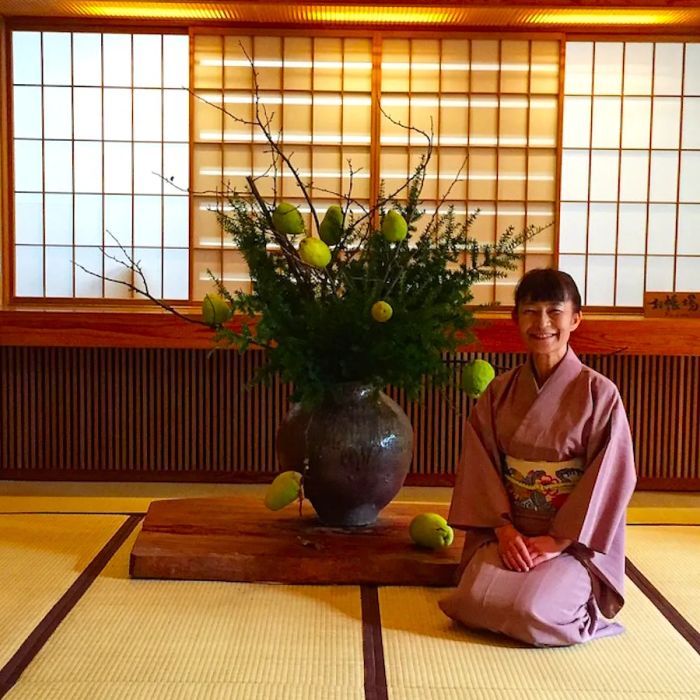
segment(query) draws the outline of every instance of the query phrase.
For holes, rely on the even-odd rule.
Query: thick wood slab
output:
[[[275,513],[266,509],[259,498],[234,497],[212,499],[198,498],[152,502],[131,553],[130,572],[133,577],[190,580],[259,581],[295,584],[358,584],[453,586],[464,535],[458,531],[452,547],[437,551],[422,549],[412,543],[408,534],[409,521],[418,513],[428,511],[446,514],[447,506],[431,504],[395,503],[386,508],[375,526],[358,530],[328,528],[321,525],[309,504],[305,502],[301,517],[295,504]]]

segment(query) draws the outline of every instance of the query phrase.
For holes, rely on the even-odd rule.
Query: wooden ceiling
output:
[[[384,0],[351,0],[344,2],[321,0],[293,3],[276,0],[244,0],[240,2],[208,2],[93,0],[1,0],[0,15],[10,18],[63,18],[75,20],[131,21],[135,20],[183,23],[242,23],[252,25],[304,26],[308,25],[400,28],[411,27],[446,27],[476,29],[505,29],[511,31],[562,30],[569,32],[655,32],[696,34],[700,29],[700,3],[696,0],[648,0],[636,3],[606,0],[551,0],[547,2],[526,2],[522,0],[481,0],[474,2],[460,0],[388,2]]]

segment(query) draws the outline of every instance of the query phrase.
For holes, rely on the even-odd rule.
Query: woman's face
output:
[[[521,335],[529,351],[534,354],[548,355],[560,359],[565,354],[571,332],[577,328],[581,320],[581,313],[574,311],[572,302],[567,300],[563,302],[555,301],[521,302],[517,311],[517,321]]]

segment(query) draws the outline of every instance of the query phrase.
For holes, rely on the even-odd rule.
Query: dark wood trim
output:
[[[378,594],[378,587],[374,585],[363,585],[360,590],[361,598],[363,641],[364,676],[365,700],[388,700],[388,694],[382,636],[381,615]]]
[[[15,653],[0,671],[0,697],[4,696],[12,687],[43,646],[104,568],[135,528],[141,519],[142,515],[132,515],[126,520],[64,594],[34,629]]]
[[[229,471],[231,472],[198,470],[175,471],[171,470],[156,471],[110,470],[88,470],[72,469],[68,470],[54,469],[41,470],[7,469],[0,469],[0,481],[24,481],[103,482],[156,483],[169,482],[182,483],[263,484],[272,482],[278,472]]]
[[[14,204],[11,200],[9,183],[14,182],[11,166],[12,147],[10,143],[10,114],[12,77],[11,72],[10,32],[4,19],[0,18],[0,185],[0,250],[0,303],[6,305],[10,300],[14,271],[11,262],[14,258],[13,234],[14,226],[10,213]]]
[[[105,510],[97,511],[71,511],[67,510],[59,511],[49,511],[30,510],[26,511],[9,511],[0,513],[0,518],[8,516],[23,515],[54,515],[58,516],[65,515],[79,515],[92,516],[119,515],[132,518],[133,517],[140,519],[146,515],[146,511],[109,511]],[[42,497],[40,494],[35,497]]]
[[[629,578],[649,599],[655,606],[692,647],[700,655],[700,632],[689,622],[678,611],[640,571],[630,560],[626,557],[626,573]]]
[[[6,21],[9,29],[16,31],[51,31],[92,32],[141,34],[146,33],[181,34],[188,34],[188,22],[164,19],[135,19],[131,21],[119,18],[115,19],[94,17],[90,18],[83,16],[78,17],[62,16],[29,16],[25,17],[7,17]],[[99,30],[95,25],[99,23]]]
[[[447,473],[436,473],[432,474],[420,473],[409,473],[404,483],[405,486],[446,487],[453,488],[455,481],[455,474]]]
[[[0,481],[28,481],[94,482],[155,483],[171,482],[184,483],[240,484],[266,484],[272,481],[278,472],[241,471],[215,472],[202,470],[172,471],[152,471],[136,472],[129,470],[58,470],[0,469]],[[643,477],[638,480],[637,491],[649,491],[653,490],[683,492],[693,492],[700,491],[700,478],[659,478]],[[405,480],[405,486],[443,487],[452,488],[455,482],[455,474],[438,473],[434,474],[410,473]]]
[[[685,492],[690,491],[700,491],[700,478],[695,478],[691,477],[685,478],[676,478],[642,477],[638,479],[637,490],[657,490]]]
[[[662,522],[640,522],[638,523],[626,523],[627,527],[684,527],[700,527],[700,522],[694,523],[684,523]]]
[[[101,347],[120,348],[190,348],[211,349],[213,333],[205,326],[186,323],[172,315],[153,311],[152,307],[140,305],[132,311],[93,308],[89,310],[64,309],[44,305],[31,308],[0,310],[0,346]],[[700,319],[646,318],[636,315],[584,313],[584,320],[572,338],[572,345],[578,353],[646,355],[700,355]],[[479,313],[474,327],[475,341],[461,345],[459,351],[494,352],[524,352],[517,328],[507,312],[496,313]],[[182,309],[193,318],[199,317],[198,305],[192,304]],[[236,317],[231,324],[231,328],[240,328],[244,317]]]

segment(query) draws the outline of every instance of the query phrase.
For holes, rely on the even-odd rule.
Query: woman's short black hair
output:
[[[550,268],[537,268],[529,271],[522,277],[515,290],[515,305],[514,314],[516,314],[520,304],[524,302],[560,302],[571,301],[574,312],[579,312],[581,307],[581,298],[580,293],[574,280],[568,273]]]

